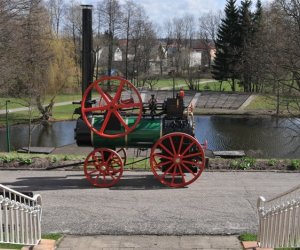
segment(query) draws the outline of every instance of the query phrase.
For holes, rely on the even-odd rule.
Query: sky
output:
[[[216,12],[219,10],[223,11],[227,0],[135,0],[135,2],[143,6],[147,14],[150,19],[154,23],[161,25],[167,20],[172,19],[175,17],[182,17],[187,14],[192,14],[196,18],[200,16],[204,13],[208,13],[209,11]],[[81,0],[83,4],[90,4],[94,5],[99,1],[95,0]],[[272,1],[270,0],[262,0],[263,4]],[[118,0],[122,4],[127,0]],[[241,0],[237,0],[238,6]],[[252,0],[255,6],[256,0]]]

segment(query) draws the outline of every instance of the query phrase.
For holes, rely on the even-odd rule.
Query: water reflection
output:
[[[33,130],[32,142],[32,146],[57,147],[58,147],[70,144],[75,143],[74,138],[74,130],[76,123],[75,121],[64,121],[58,122],[53,123],[48,126],[36,125]],[[28,126],[24,125],[16,125],[10,127],[10,136],[12,149],[15,150],[28,145]],[[0,147],[0,151],[6,151],[6,141],[5,132],[6,132],[5,128],[0,128],[0,136],[1,140]]]
[[[196,136],[201,143],[205,139],[207,139],[209,148],[213,150],[244,150],[253,155],[261,157],[271,158],[300,158],[300,139],[298,134],[292,129],[296,129],[294,122],[299,122],[299,120],[291,120],[284,118],[277,119],[273,117],[259,117],[227,116],[197,116],[195,119],[197,125],[196,128]]]
[[[196,128],[195,130],[197,139],[201,142],[208,140],[209,149],[216,150],[245,150],[246,152],[259,157],[278,158],[300,158],[300,140],[299,135],[292,130],[293,128],[299,131],[300,121],[296,119],[291,120],[284,118],[277,119],[270,117],[259,117],[227,116],[195,116]],[[74,143],[74,130],[76,123],[75,121],[64,121],[54,123],[47,127],[39,125],[34,128],[33,133],[32,146],[58,147]],[[27,145],[28,137],[28,126],[24,125],[18,125],[16,126],[11,126],[11,141],[12,149],[17,149]],[[0,128],[0,151],[6,151],[5,128]]]

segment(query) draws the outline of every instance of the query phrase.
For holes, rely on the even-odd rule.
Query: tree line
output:
[[[151,73],[151,57],[160,63],[160,76],[167,66],[171,68],[173,73],[184,78],[191,90],[204,72],[221,82],[229,81],[234,92],[239,85],[247,92],[264,92],[280,95],[298,95],[300,87],[299,59],[300,29],[300,3],[295,0],[275,0],[264,7],[259,0],[253,5],[251,0],[242,1],[238,7],[235,0],[228,0],[224,12],[199,13],[198,17],[188,14],[182,17],[175,17],[158,26],[152,22],[141,5],[130,0],[121,5],[119,0],[98,0],[93,9],[93,26],[94,78],[98,78],[101,74],[111,74],[114,67],[122,67],[123,76],[139,85],[150,84],[154,77]],[[0,5],[0,95],[7,96],[21,97],[27,100],[29,104],[36,103],[43,113],[43,100],[46,94],[53,94],[53,99],[57,93],[79,91],[81,82],[80,66],[81,62],[81,11],[80,2],[60,0],[1,0]],[[200,67],[192,67],[190,53],[193,49],[196,39],[201,41],[202,57],[206,58],[206,63]],[[113,50],[120,45],[124,55],[121,63],[117,66],[113,56]],[[97,56],[105,47],[106,51],[105,61],[98,60]],[[212,48],[216,49],[215,58],[210,57]]]
[[[216,55],[212,71],[213,77],[221,82],[226,81],[230,81],[233,92],[238,84],[243,87],[245,92],[258,92],[289,95],[293,93],[299,95],[300,85],[299,70],[300,56],[298,47],[300,43],[300,5],[299,1],[291,0],[275,0],[268,5],[263,7],[260,0],[257,1],[255,10],[253,10],[251,0],[241,1],[241,5],[237,6],[235,0],[228,0],[225,8],[224,15],[218,30],[217,37],[215,41],[216,51]]]

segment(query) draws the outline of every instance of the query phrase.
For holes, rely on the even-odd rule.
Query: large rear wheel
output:
[[[201,174],[205,166],[205,160],[204,151],[202,147],[195,138],[190,135],[180,132],[176,132],[167,134],[160,138],[151,149],[150,160],[151,169],[155,176],[161,183],[171,187],[183,187],[188,185],[195,181]]]

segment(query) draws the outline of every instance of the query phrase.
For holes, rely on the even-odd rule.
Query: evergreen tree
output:
[[[244,87],[244,91],[247,92],[257,91],[258,81],[257,74],[259,71],[257,65],[261,66],[261,62],[259,63],[261,51],[260,47],[261,47],[260,41],[257,38],[257,34],[261,28],[260,29],[261,22],[262,8],[260,0],[257,1],[256,10],[253,14],[251,11],[251,0],[246,0],[241,2],[241,5],[239,13],[239,19],[241,41],[240,54],[240,84]]]
[[[239,50],[241,43],[240,35],[239,16],[238,10],[236,6],[236,0],[228,0],[225,9],[225,16],[222,20],[218,30],[217,38],[215,42],[216,50],[216,56],[214,62],[212,73],[214,78],[220,81],[231,79],[232,85],[232,91],[235,91],[235,81],[238,77],[238,66]]]
[[[252,90],[251,85],[252,67],[253,61],[251,60],[251,56],[253,45],[253,37],[254,33],[253,24],[254,15],[250,11],[251,4],[251,0],[244,0],[246,1],[241,1],[241,5],[239,13],[239,19],[241,41],[240,54],[240,84],[244,86],[244,91],[247,92]]]

